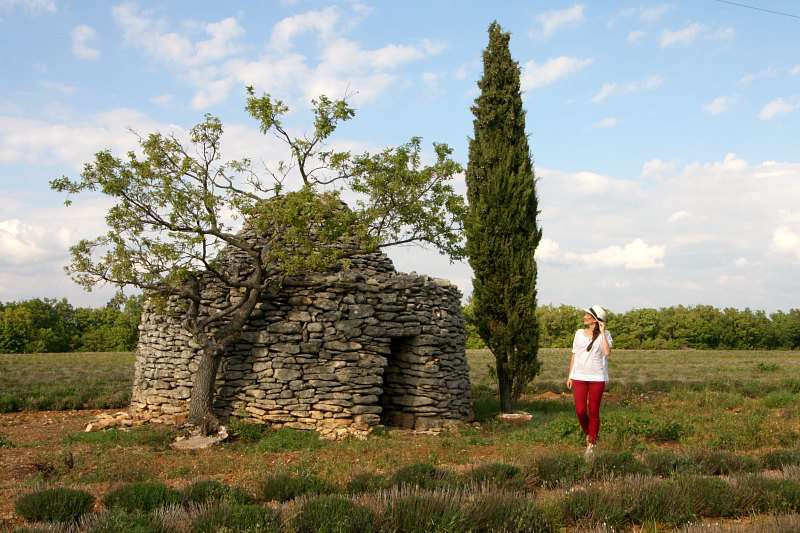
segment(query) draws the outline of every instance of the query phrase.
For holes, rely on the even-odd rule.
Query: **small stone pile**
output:
[[[86,432],[98,431],[111,428],[128,428],[140,425],[144,422],[139,419],[134,419],[129,412],[118,412],[113,414],[106,413],[102,413],[96,416],[94,420],[87,425],[84,430]]]
[[[317,430],[326,439],[368,434],[378,424],[422,430],[440,427],[448,421],[472,420],[469,374],[465,354],[465,336],[460,291],[447,281],[414,274],[398,274],[387,256],[378,251],[350,255],[347,268],[287,279],[280,294],[259,303],[238,342],[224,360],[218,373],[215,412],[223,418],[232,415],[277,427]],[[174,311],[179,301],[163,313],[147,302],[141,320],[131,409],[137,419],[173,424],[186,419],[193,372],[197,369],[198,347],[180,325],[180,315]],[[231,289],[210,283],[203,295],[205,306],[213,307],[231,296]]]

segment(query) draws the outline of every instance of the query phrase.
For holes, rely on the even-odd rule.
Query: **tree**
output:
[[[481,91],[472,108],[474,116],[474,137],[469,144],[469,161],[466,173],[468,204],[468,213],[465,220],[466,252],[474,272],[473,287],[476,324],[480,335],[495,356],[501,407],[503,413],[512,410],[512,400],[517,399],[539,370],[538,353],[538,327],[536,317],[536,284],[537,270],[534,253],[541,238],[541,231],[537,226],[538,204],[535,187],[535,179],[525,127],[525,117],[520,90],[520,71],[509,50],[509,37],[495,21],[489,28],[489,43],[483,54],[483,75],[478,84]]]
[[[214,384],[219,364],[239,336],[259,301],[277,294],[286,276],[331,268],[343,259],[348,247],[337,245],[346,240],[368,249],[399,243],[426,242],[457,259],[463,253],[460,239],[464,202],[453,190],[451,179],[462,168],[450,159],[451,149],[445,144],[434,144],[437,161],[424,167],[420,161],[421,143],[417,137],[404,145],[375,154],[354,154],[329,148],[327,142],[340,124],[353,118],[355,113],[345,100],[332,100],[324,96],[312,101],[314,123],[310,135],[292,136],[282,122],[289,107],[267,94],[258,96],[248,87],[246,110],[257,120],[263,133],[275,136],[285,144],[291,157],[259,174],[250,160],[224,161],[221,154],[223,127],[219,119],[210,115],[189,131],[188,142],[156,132],[140,139],[141,155],[131,151],[124,160],[102,150],[83,170],[79,179],[59,178],[50,183],[53,189],[70,194],[98,191],[116,201],[105,217],[110,231],[94,239],[80,241],[72,247],[68,274],[88,290],[102,283],[142,288],[159,305],[177,307],[183,326],[200,348],[199,367],[194,375],[188,421],[207,434],[219,426],[213,411]],[[210,309],[202,299],[203,288],[212,282],[226,287],[227,294]],[[339,192],[346,187],[359,196],[352,210],[343,203]],[[220,259],[224,256],[236,256],[236,269]],[[300,186],[291,190],[286,183],[295,178]]]

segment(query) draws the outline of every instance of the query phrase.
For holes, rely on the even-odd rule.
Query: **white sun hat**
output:
[[[607,320],[607,312],[604,308],[599,305],[594,305],[590,307],[582,310],[591,315],[598,320],[605,323]]]

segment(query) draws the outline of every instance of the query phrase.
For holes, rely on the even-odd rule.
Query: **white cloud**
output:
[[[622,268],[629,270],[653,269],[663,267],[663,261],[667,248],[663,245],[649,245],[641,239],[637,238],[622,246],[614,245],[590,253],[562,252],[559,243],[551,239],[542,239],[536,253],[537,260],[545,262],[580,265],[591,267]]]
[[[653,75],[645,79],[637,82],[631,82],[626,84],[610,83],[604,83],[596,94],[592,97],[592,102],[597,103],[603,102],[612,96],[630,94],[646,90],[652,90],[660,87],[663,83],[663,78],[657,75]]]
[[[786,254],[800,261],[800,235],[787,226],[781,226],[774,230],[772,237],[772,245],[774,250],[782,254]]]
[[[124,153],[137,147],[137,140],[128,128],[132,128],[143,133],[158,130],[165,132],[181,130],[177,127],[160,124],[138,111],[121,108],[87,117],[73,118],[63,121],[5,117],[0,116],[0,163],[20,163],[32,165],[61,165],[66,164],[73,169],[77,169],[90,160],[99,149],[108,148],[117,153]]]
[[[549,238],[542,238],[540,241],[535,253],[536,260],[541,261],[549,261],[558,262],[562,255],[559,243]]]
[[[750,263],[748,259],[744,257],[739,257],[734,261],[734,265],[738,268],[743,268],[749,266]]]
[[[675,168],[675,162],[667,162],[657,158],[655,159],[649,160],[643,164],[641,175],[645,178],[655,178],[662,177],[666,174],[673,171]]]
[[[688,211],[682,210],[671,214],[668,220],[669,223],[674,223],[688,218],[692,215]]]
[[[606,117],[593,124],[593,128],[599,129],[603,129],[610,128],[617,126],[619,121],[616,117]]]
[[[439,84],[441,76],[440,74],[432,72],[424,72],[420,75],[423,82],[430,90],[435,92],[439,90],[440,88]]]
[[[800,64],[798,64],[790,69],[790,74],[793,75],[800,75]]]
[[[781,97],[779,97],[766,104],[761,110],[758,116],[762,120],[770,120],[779,115],[792,112],[800,108],[800,98],[793,97],[788,100]]]
[[[736,97],[723,95],[716,98],[703,106],[704,110],[711,115],[717,115],[728,111],[731,107],[737,101]]]
[[[327,40],[333,36],[340,17],[339,11],[336,7],[332,6],[322,10],[310,11],[284,18],[273,27],[270,44],[273,48],[285,52],[292,48],[295,38],[306,33],[315,33],[321,40]]]
[[[744,276],[740,275],[735,275],[723,274],[717,277],[717,283],[721,285],[733,285],[745,283],[748,279]]]
[[[88,25],[79,25],[74,28],[72,32],[72,52],[80,59],[92,60],[97,59],[100,55],[100,51],[90,45],[96,39],[96,31]]]
[[[172,102],[173,98],[173,94],[161,94],[150,98],[150,102],[151,102],[162,107],[166,107]]]
[[[55,1],[51,0],[0,0],[0,12],[6,11],[7,12],[17,9],[23,10],[30,14],[49,13],[53,13],[57,12],[57,7]]]
[[[632,44],[639,42],[646,34],[646,32],[639,30],[635,30],[628,33],[627,41]]]
[[[680,29],[673,31],[667,30],[663,31],[660,40],[660,46],[664,48],[680,44],[688,44],[695,40],[700,34],[706,30],[704,25],[697,23],[691,23]]]
[[[47,90],[57,92],[66,95],[72,94],[76,91],[76,87],[67,83],[47,81],[40,81],[39,86]]]
[[[521,87],[523,91],[534,90],[550,84],[570,74],[578,71],[589,65],[594,61],[590,58],[585,59],[574,57],[564,56],[560,56],[549,59],[542,64],[538,64],[534,61],[529,61],[525,66],[523,70],[521,82]]]
[[[785,69],[774,67],[769,67],[757,72],[753,73],[746,73],[739,81],[739,83],[744,84],[748,84],[758,79],[769,78],[774,78],[782,74]]]
[[[638,189],[634,182],[618,179],[598,173],[589,171],[565,172],[544,168],[538,168],[537,176],[559,184],[560,188],[567,190],[572,194],[583,196],[591,196],[612,193],[632,194]]]
[[[142,49],[153,57],[168,64],[179,66],[202,66],[229,57],[240,49],[236,41],[244,32],[235,19],[230,17],[216,22],[206,24],[201,27],[208,38],[194,42],[188,36],[167,30],[167,24],[163,21],[154,19],[146,12],[140,10],[131,4],[121,4],[112,9],[113,18],[123,31],[124,38],[127,43]]]
[[[730,27],[723,27],[725,28],[720,28],[713,32],[707,35],[706,38],[710,40],[732,40],[735,36],[736,33],[734,28]]]
[[[360,4],[347,4],[348,13],[337,6],[298,14],[282,19],[273,26],[269,46],[260,57],[248,58],[238,41],[243,32],[236,19],[230,18],[200,26],[211,37],[200,41],[192,40],[188,35],[167,31],[166,24],[126,4],[115,8],[114,15],[129,43],[139,47],[177,71],[196,90],[191,100],[194,108],[203,109],[226,100],[236,86],[253,85],[257,90],[275,93],[286,100],[301,96],[304,101],[323,93],[333,97],[351,96],[356,104],[371,101],[397,81],[396,69],[442,52],[446,44],[425,38],[416,44],[389,44],[371,49],[343,36],[371,10]],[[316,58],[295,51],[295,41],[306,36],[312,37]]]
[[[635,17],[644,22],[655,22],[659,20],[669,11],[675,6],[668,4],[658,4],[660,5],[645,6],[626,8],[619,12],[618,17]]]
[[[531,37],[541,39],[546,39],[550,37],[559,30],[577,25],[584,20],[584,12],[585,6],[582,4],[577,4],[572,7],[560,10],[553,10],[542,13],[536,17],[539,24],[538,28],[530,32]]]
[[[47,228],[35,227],[24,223],[18,219],[0,220],[0,266],[11,265],[21,265],[43,259],[47,254],[47,250],[41,246],[49,233]]]

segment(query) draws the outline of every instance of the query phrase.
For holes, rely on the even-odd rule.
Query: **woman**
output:
[[[586,437],[586,456],[593,455],[600,424],[599,412],[601,399],[608,379],[608,358],[613,342],[611,335],[606,329],[607,312],[598,304],[585,310],[583,321],[585,328],[577,330],[574,337],[567,386],[573,392],[576,413],[582,429]]]

